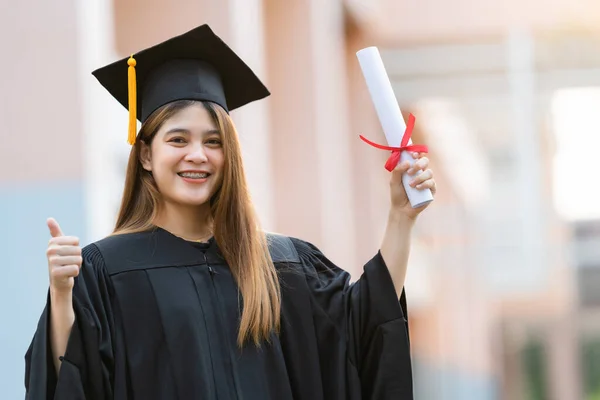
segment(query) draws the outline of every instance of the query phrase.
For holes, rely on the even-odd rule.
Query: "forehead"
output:
[[[216,129],[216,125],[208,110],[201,104],[193,104],[178,111],[164,122],[160,130],[164,131],[176,127],[181,129],[196,130]]]

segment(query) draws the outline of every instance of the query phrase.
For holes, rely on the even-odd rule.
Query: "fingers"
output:
[[[50,246],[54,245],[59,246],[78,246],[79,244],[79,239],[78,237],[70,236],[57,236],[59,237],[54,237],[49,240],[49,244]]]
[[[81,248],[77,246],[70,246],[50,245],[47,251],[51,287],[56,291],[65,291],[72,290],[74,283],[73,278],[79,275],[82,264]]]
[[[60,244],[50,244],[47,250],[47,255],[50,265],[55,266],[63,266],[72,264],[81,265],[82,263],[81,248],[75,243],[73,244],[62,245]],[[78,238],[72,238],[73,240],[78,242]],[[68,237],[62,237],[65,238],[70,238]]]
[[[74,245],[64,245],[52,244],[48,247],[47,254],[49,256],[57,255],[60,256],[81,256],[81,247]]]
[[[412,187],[416,187],[419,185],[424,183],[424,182],[433,178],[433,173],[431,169],[427,169],[419,174],[410,181],[410,186]]]
[[[429,165],[429,160],[428,158],[423,156],[415,161],[412,166],[407,172],[409,175],[413,175],[418,171],[427,169]],[[413,156],[414,158],[414,154],[418,154],[413,152]]]
[[[47,251],[47,255],[49,263],[51,267],[72,265],[70,264],[79,265],[83,264],[82,263],[81,248],[75,245],[66,245],[66,246],[54,244],[48,247]]]
[[[429,179],[418,185],[416,185],[417,190],[418,189],[431,189],[434,194],[436,189],[436,184],[434,179]]]
[[[57,267],[65,266],[70,265],[81,265],[82,261],[82,257],[80,256],[51,256],[50,255],[49,260],[52,266]]]
[[[79,265],[68,265],[64,266],[57,267],[52,269],[50,273],[51,280],[56,282],[57,281],[63,280],[67,278],[75,277],[79,275],[80,267]]]
[[[63,234],[59,225],[57,221],[53,218],[48,218],[47,221],[47,225],[49,229],[50,233],[52,237],[58,237],[63,236]]]
[[[437,193],[436,192],[436,184],[432,171],[428,169],[419,175],[414,179],[410,182],[410,186],[420,190],[426,189],[430,189],[433,194]]]

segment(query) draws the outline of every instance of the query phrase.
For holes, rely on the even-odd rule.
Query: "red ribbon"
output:
[[[392,151],[392,153],[385,164],[385,168],[389,171],[393,171],[399,162],[401,153],[403,151],[410,151],[427,153],[428,149],[426,145],[407,145],[411,137],[415,122],[415,118],[412,113],[409,116],[407,127],[401,141],[401,147],[396,147],[384,146],[373,142],[360,135],[360,137],[363,141],[372,146],[379,149]]]

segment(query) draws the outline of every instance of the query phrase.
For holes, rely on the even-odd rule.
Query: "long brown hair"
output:
[[[241,346],[251,338],[257,345],[263,340],[268,340],[271,333],[279,331],[281,305],[279,280],[269,252],[265,234],[260,228],[257,216],[251,202],[244,171],[238,135],[232,120],[222,108],[209,102],[202,102],[217,126],[222,136],[224,156],[223,177],[220,186],[210,200],[211,208],[211,215],[216,243],[228,264],[239,287],[243,301],[243,307],[237,343]],[[153,224],[158,213],[161,202],[161,195],[151,174],[142,167],[140,155],[143,142],[149,145],[164,122],[179,111],[199,102],[183,100],[167,104],[156,111],[143,123],[129,158],[122,201],[113,235],[147,231],[156,228]]]

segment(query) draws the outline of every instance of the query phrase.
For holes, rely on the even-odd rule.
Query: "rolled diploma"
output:
[[[379,52],[377,47],[369,47],[361,50],[356,53],[364,77],[373,103],[388,143],[389,147],[400,147],[403,135],[406,129],[406,125],[403,118],[396,98]],[[413,208],[418,208],[434,200],[430,189],[419,190],[410,186],[409,182],[419,174],[411,175],[405,173],[402,178],[403,184],[408,198]],[[415,160],[408,151],[401,151],[400,162],[408,160],[412,166]],[[412,145],[412,140],[407,143]]]

